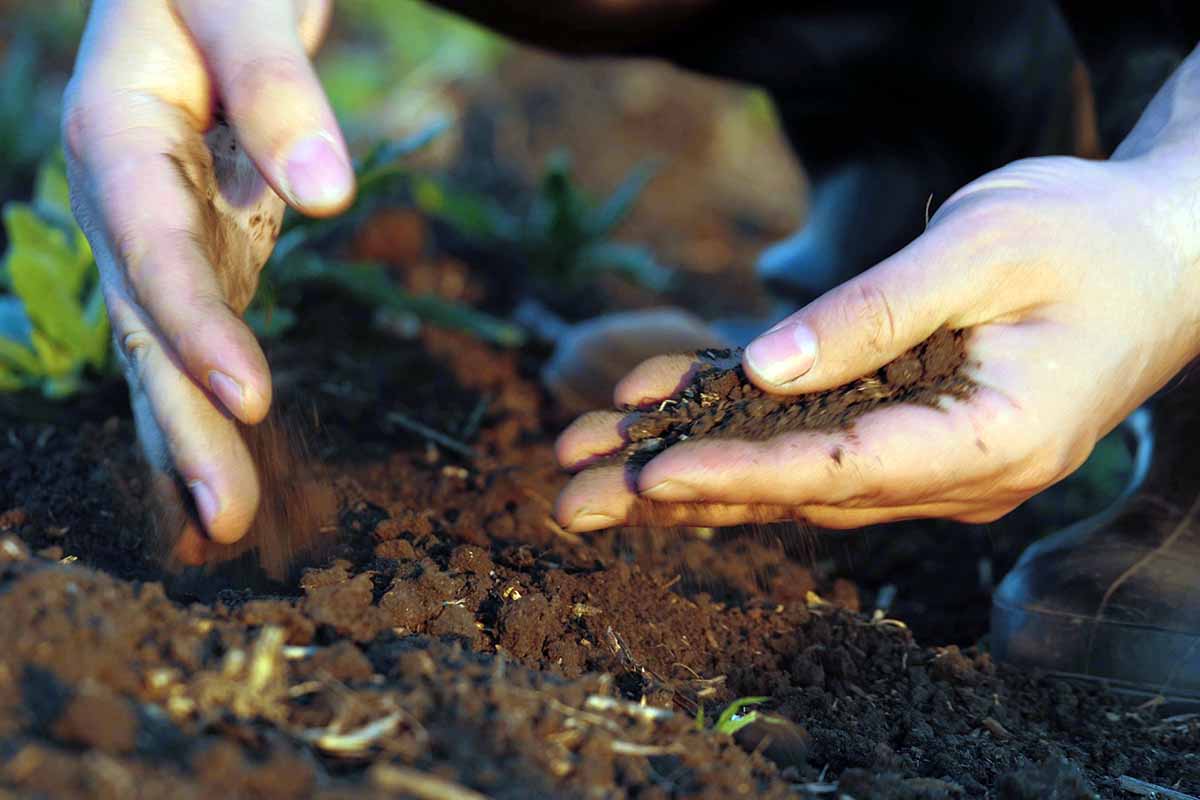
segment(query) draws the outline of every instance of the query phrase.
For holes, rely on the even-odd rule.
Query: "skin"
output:
[[[586,466],[620,445],[620,415],[587,415],[564,432],[557,447],[562,464],[579,472],[559,498],[556,517],[571,530],[587,531],[622,523],[641,503],[654,502],[659,521],[708,526],[797,517],[836,529],[926,515],[982,522],[996,518],[1077,468],[1102,436],[1200,352],[1200,228],[1195,201],[1200,189],[1200,56],[1194,54],[1153,102],[1139,126],[1109,162],[1048,158],[1020,161],[969,184],[940,208],[924,235],[896,255],[801,310],[749,349],[746,369],[769,392],[800,393],[832,387],[876,369],[943,325],[970,328],[980,390],[972,400],[939,410],[900,407],[869,415],[852,436],[796,434],[760,444],[686,442],[659,455],[630,486],[620,471]],[[258,503],[258,484],[232,419],[254,424],[266,416],[271,394],[268,369],[254,338],[231,309],[195,236],[195,205],[167,154],[187,151],[209,127],[218,102],[265,182],[302,213],[335,214],[351,201],[353,180],[341,135],[308,61],[329,19],[329,0],[105,0],[94,5],[65,107],[64,124],[74,208],[97,256],[118,347],[127,359],[134,404],[142,403],[216,542],[233,542],[245,534]],[[645,362],[619,384],[615,400],[620,405],[656,402],[678,387],[686,361],[668,357]],[[592,1],[577,7],[621,14],[639,3]]]
[[[1107,162],[1058,157],[1021,160],[970,183],[942,205],[923,235],[902,251],[803,308],[746,348],[745,370],[767,392],[795,394],[832,388],[881,367],[942,326],[972,329],[970,352],[980,389],[968,402],[948,402],[943,409],[896,407],[867,415],[850,434],[795,433],[763,442],[693,441],[674,446],[650,461],[632,482],[618,467],[587,468],[590,461],[621,446],[622,414],[603,412],[582,416],[561,435],[556,448],[563,466],[579,472],[560,495],[555,516],[575,533],[600,529],[641,516],[651,501],[657,523],[715,526],[798,518],[826,528],[848,528],[918,517],[943,517],[972,522],[992,521],[1080,467],[1098,440],[1200,353],[1200,48],[1161,90],[1131,135]],[[661,357],[641,364],[615,390],[616,405],[653,405],[672,394],[692,360],[681,357]]]
[[[255,284],[262,261],[247,258],[239,269],[249,274],[222,281],[209,255],[199,201],[182,174],[197,169],[206,152],[202,138],[219,106],[266,185],[300,212],[331,216],[353,200],[353,176],[345,144],[308,59],[324,35],[331,9],[329,0],[102,0],[93,6],[64,105],[63,128],[74,211],[95,252],[117,348],[125,364],[142,445],[156,471],[153,483],[167,491],[166,463],[171,463],[192,496],[208,536],[217,542],[235,542],[247,532],[259,504],[259,484],[235,420],[253,424],[265,418],[271,402],[271,382],[265,358],[224,287]]]

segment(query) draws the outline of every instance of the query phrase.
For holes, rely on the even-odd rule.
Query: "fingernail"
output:
[[[584,513],[574,518],[568,526],[571,531],[578,532],[589,532],[603,529],[613,527],[621,522],[616,518],[605,514],[589,513]]]
[[[240,417],[244,415],[245,401],[243,389],[239,383],[225,374],[218,371],[211,371],[208,376],[210,388],[232,414]]]
[[[188,484],[188,488],[191,492],[202,521],[207,528],[220,513],[220,506],[215,494],[207,484],[201,481],[195,481]]]
[[[639,495],[647,499],[677,502],[681,502],[694,499],[694,493],[684,485],[676,481],[667,479],[660,482],[648,488],[638,491]]]
[[[320,133],[303,140],[294,146],[287,157],[285,166],[286,188],[293,201],[302,206],[317,209],[336,206],[345,201],[353,188],[352,168],[329,134]]]
[[[751,343],[746,350],[746,358],[753,371],[772,384],[781,385],[797,379],[811,370],[817,358],[818,343],[815,336],[808,327],[800,323],[794,323],[769,331]]]

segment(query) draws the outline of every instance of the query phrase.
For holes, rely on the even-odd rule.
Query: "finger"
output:
[[[255,336],[229,307],[203,241],[212,234],[202,224],[197,198],[184,179],[173,155],[181,149],[177,138],[194,136],[179,112],[154,101],[146,101],[124,115],[124,120],[104,120],[95,127],[104,134],[86,152],[83,205],[100,213],[79,213],[107,285],[122,288],[150,316],[157,331],[193,377],[215,395],[231,413],[250,425],[261,421],[268,411],[272,392],[268,366]],[[239,265],[222,265],[235,270]]]
[[[982,387],[968,403],[950,402],[944,410],[918,406],[901,406],[873,412],[858,420],[852,432],[832,434],[798,432],[759,442],[712,439],[688,441],[670,448],[644,466],[637,481],[641,495],[660,502],[718,502],[855,507],[894,507],[935,502],[973,500],[980,484],[1004,466],[1004,456],[981,445],[980,430],[985,429],[994,437],[1016,424],[1017,410],[1001,393]]]
[[[636,415],[609,411],[598,411],[584,414],[571,423],[560,435],[555,444],[555,452],[560,465],[571,471],[579,470],[595,459],[612,454],[621,449],[627,441],[625,431],[632,420],[636,419]]]
[[[748,376],[765,391],[795,394],[831,389],[876,370],[927,338],[942,326],[963,327],[979,322],[981,304],[996,287],[997,264],[1005,258],[1004,249],[982,224],[970,215],[932,228],[899,253],[826,294],[766,332],[747,347],[743,361]],[[1020,286],[1003,298],[1015,308],[1021,306]]]
[[[133,397],[139,436],[152,468],[161,474],[175,471],[192,496],[197,513],[209,537],[218,542],[235,542],[246,533],[258,509],[259,487],[256,472],[245,445],[233,421],[219,411],[200,386],[190,380],[130,300],[116,292],[105,293],[119,352],[124,362]]]
[[[637,499],[633,483],[625,465],[613,465],[588,469],[572,478],[557,498],[554,513],[555,518],[564,528],[579,533],[599,530],[621,524],[628,519]]]
[[[349,205],[354,193],[354,179],[349,154],[335,118],[311,64],[298,32],[299,20],[292,0],[265,0],[251,4],[237,0],[175,0],[182,18],[204,53],[231,125],[248,154],[278,194],[304,213],[322,216],[335,214]]]
[[[575,477],[564,489],[556,506],[555,517],[563,527],[575,533],[586,533],[621,525],[648,527],[668,527],[689,526],[722,527],[750,524],[758,525],[789,521],[796,521],[831,530],[844,530],[909,519],[952,518],[964,521],[992,521],[1011,508],[985,507],[973,502],[937,503],[863,509],[849,509],[823,505],[805,505],[699,502],[660,502],[637,497],[631,488],[625,468],[613,466],[588,470]]]
[[[951,519],[963,522],[991,522],[1006,512],[992,507],[981,508],[978,503],[949,502],[890,507],[854,509],[831,506],[805,506],[798,509],[804,521],[813,526],[829,530],[852,530],[877,525],[920,519]]]
[[[694,355],[686,354],[671,354],[650,358],[637,366],[617,384],[614,390],[614,404],[619,407],[643,408],[656,405],[678,393],[688,385],[704,362]]]

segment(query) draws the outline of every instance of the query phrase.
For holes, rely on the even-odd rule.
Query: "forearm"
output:
[[[505,34],[533,44],[573,53],[592,53],[636,51],[650,47],[666,32],[698,13],[721,4],[724,0],[562,0],[555,2],[540,0],[516,0],[499,4],[486,0],[430,0],[433,4],[470,18]]]

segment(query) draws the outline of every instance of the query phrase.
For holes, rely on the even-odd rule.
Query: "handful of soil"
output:
[[[832,431],[848,429],[863,414],[882,407],[908,403],[935,407],[943,397],[967,398],[976,386],[967,373],[967,331],[942,329],[876,372],[834,389],[802,395],[771,395],[750,383],[741,365],[741,350],[700,351],[692,379],[675,397],[650,410],[639,412],[626,431],[630,443],[620,456],[635,466],[645,463],[670,446],[692,438],[713,437],[760,441],[795,431]]]

